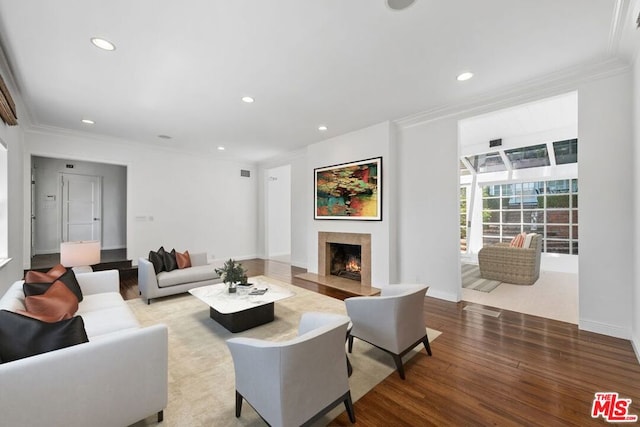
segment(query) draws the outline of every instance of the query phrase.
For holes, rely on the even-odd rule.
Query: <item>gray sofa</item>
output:
[[[141,296],[149,305],[152,299],[186,292],[193,288],[218,283],[222,281],[216,272],[213,265],[207,263],[207,253],[192,253],[190,256],[192,266],[187,268],[173,270],[169,272],[163,271],[156,275],[153,265],[147,258],[139,258],[138,263],[138,285]]]

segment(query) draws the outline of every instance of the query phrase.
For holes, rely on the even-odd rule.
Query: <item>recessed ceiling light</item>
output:
[[[457,80],[460,81],[465,81],[470,79],[473,77],[473,73],[469,72],[463,72],[457,76]]]
[[[220,151],[224,151],[225,149],[225,147],[223,146],[219,146],[216,148]]]
[[[85,124],[89,124],[92,125],[96,123],[92,120],[88,119],[82,119],[81,122]]]
[[[173,138],[172,137],[168,135],[160,134],[162,135],[158,135],[158,138],[164,139],[168,140]]]
[[[325,131],[329,128],[325,125],[319,125],[318,128],[319,131]]]
[[[391,9],[396,10],[401,10],[405,9],[410,6],[416,1],[414,0],[387,0],[387,4]]]
[[[111,51],[115,50],[115,45],[111,42],[107,40],[102,38],[94,37],[95,38],[91,38],[91,41],[95,46],[104,50]]]
[[[244,96],[243,98],[242,96],[242,101],[246,103],[253,103],[255,101],[254,98],[253,98],[249,96]]]

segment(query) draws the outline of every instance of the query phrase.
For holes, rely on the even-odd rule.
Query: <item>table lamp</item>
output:
[[[81,273],[94,271],[91,266],[100,263],[100,241],[92,240],[94,241],[76,241],[62,242],[60,246],[60,263],[66,267],[73,267],[74,273]]]

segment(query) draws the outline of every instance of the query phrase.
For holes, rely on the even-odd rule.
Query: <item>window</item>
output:
[[[556,160],[556,164],[560,164],[577,163],[577,139],[571,139],[573,140],[558,141],[554,142],[553,145]]]
[[[460,189],[460,249],[462,253],[466,253],[467,249],[467,187],[463,185]]]
[[[497,152],[493,152],[491,153],[481,154],[469,157],[466,158],[475,171],[476,173],[493,172],[504,171],[507,169],[499,153]]]
[[[483,194],[483,241],[484,245],[498,242],[509,241],[517,234],[523,232],[535,232],[543,235],[543,251],[550,253],[578,254],[578,179],[573,179],[541,181],[482,186]]]
[[[542,144],[538,145],[508,150],[504,151],[512,165],[513,169],[522,169],[536,167],[549,166],[550,162],[546,144]]]
[[[7,151],[6,146],[2,140],[0,140],[0,263],[8,258],[8,172]]]

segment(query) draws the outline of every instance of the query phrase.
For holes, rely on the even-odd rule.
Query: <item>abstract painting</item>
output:
[[[372,220],[382,220],[382,194],[381,189],[382,157],[369,159],[314,169],[315,181],[315,203],[314,210],[316,219]]]

